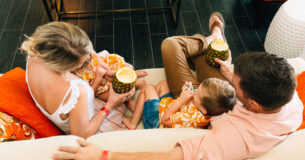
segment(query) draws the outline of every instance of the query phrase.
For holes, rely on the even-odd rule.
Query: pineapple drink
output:
[[[219,67],[219,64],[216,62],[215,62],[214,58],[218,58],[224,61],[228,59],[228,44],[222,40],[214,40],[214,41],[210,43],[206,51],[206,60],[208,64],[214,67]]]
[[[123,67],[116,72],[114,77],[112,81],[113,88],[115,92],[120,94],[128,92],[135,86],[135,81],[136,83],[137,76],[135,72],[132,68],[127,67]]]

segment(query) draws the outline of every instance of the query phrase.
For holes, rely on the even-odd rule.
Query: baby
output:
[[[111,84],[111,81],[114,76],[116,71],[121,68],[124,67],[128,67],[132,68],[134,67],[126,62],[125,62],[124,58],[116,54],[109,54],[109,52],[105,50],[97,54],[93,53],[92,57],[88,63],[83,67],[75,71],[74,74],[81,78],[89,83],[95,92],[95,96],[104,101],[107,101],[109,96],[109,88]],[[105,73],[103,78],[100,84],[96,87],[94,87],[91,85],[95,78],[97,66],[101,64],[101,63],[106,64],[108,69]],[[142,80],[137,80],[135,85],[136,89],[140,89],[144,87],[146,83],[144,79],[140,79]],[[142,77],[147,75],[147,72],[144,70],[137,70],[136,73],[138,78]],[[130,99],[128,102],[128,106],[132,111],[134,107],[134,102]]]
[[[165,127],[172,128],[204,128],[209,124],[211,116],[216,116],[233,109],[236,101],[236,96],[234,88],[226,81],[215,78],[209,78],[201,83],[199,87],[194,92],[191,82],[185,82],[180,95],[177,99],[174,99],[170,92],[166,81],[161,81],[157,86],[147,85],[142,89],[137,101],[135,110],[132,117],[123,117],[123,121],[128,129],[135,129],[143,112],[142,120],[145,128],[161,128]]]

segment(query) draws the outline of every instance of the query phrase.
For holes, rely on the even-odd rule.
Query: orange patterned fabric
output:
[[[29,92],[25,78],[25,71],[20,68],[16,68],[6,73],[0,77],[0,111],[8,114],[12,116],[30,126],[35,130],[40,137],[48,137],[52,136],[61,135],[60,130],[55,127],[49,120],[49,119],[44,116],[36,106]]]
[[[2,112],[0,112],[0,142],[10,141],[17,140],[27,140],[34,139],[38,137],[37,133],[30,127],[21,121],[17,120],[17,119]]]
[[[186,105],[182,106],[181,110],[170,116],[170,119],[172,128],[203,128],[209,124],[210,120],[210,116],[206,116],[200,113],[197,109],[192,102],[191,102]],[[159,115],[160,119],[161,119],[164,114],[168,108],[168,107],[176,100],[170,97],[165,97],[167,98],[162,98],[159,107]],[[164,128],[164,127],[160,120],[160,127],[160,128]]]
[[[305,102],[305,72],[300,73],[302,74],[297,75],[297,87],[296,89],[299,97],[303,103],[304,106]],[[303,121],[301,125],[298,130],[303,129],[305,128],[305,108],[303,111]]]
[[[89,82],[90,85],[95,76],[95,74],[96,66],[98,65],[98,61],[97,58],[100,58],[108,65],[109,69],[109,70],[116,71],[121,68],[124,67],[125,63],[125,62],[124,58],[116,54],[101,54],[103,55],[98,55],[98,57],[93,56],[88,66],[75,72],[76,75]],[[107,91],[109,89],[111,82],[104,79],[103,79],[99,87],[98,86],[97,94],[103,93]]]

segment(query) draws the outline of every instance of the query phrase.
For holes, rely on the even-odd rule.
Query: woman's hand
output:
[[[182,89],[181,93],[179,97],[179,99],[182,103],[186,103],[193,97],[194,93],[191,89],[192,87],[192,82],[189,82],[185,81],[185,83],[182,87]]]
[[[220,63],[220,71],[225,78],[230,82],[232,81],[233,73],[233,71],[231,69],[231,63],[232,61],[231,52],[229,49],[228,58],[226,61],[223,61],[217,58],[215,58],[215,60],[219,65]]]
[[[128,92],[123,94],[119,94],[114,92],[112,85],[110,87],[110,92],[108,100],[106,105],[109,105],[109,108],[112,108],[124,103],[126,101],[133,96],[135,92],[135,88],[134,88]]]
[[[64,152],[67,152],[65,153],[54,154],[53,157],[54,160],[61,159],[66,159],[85,160],[100,160],[101,157],[103,152],[102,153],[102,149],[99,146],[95,145],[92,144],[82,139],[78,139],[77,141],[80,145],[81,147],[62,146],[57,150]]]

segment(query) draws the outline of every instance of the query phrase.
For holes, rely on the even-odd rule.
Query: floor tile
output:
[[[106,50],[110,53],[113,53],[113,37],[111,36],[107,36],[109,37],[96,37],[96,39],[95,48],[96,52],[100,52],[101,51]]]
[[[0,73],[4,73],[11,69],[11,65],[12,65],[15,54],[16,49],[19,41],[19,39],[21,32],[20,30],[11,30],[7,31],[3,31],[0,41]]]
[[[196,0],[194,1],[195,3],[196,9],[199,16],[199,19],[201,23],[202,29],[204,34],[208,34],[210,33],[208,24],[209,22],[210,15],[213,13],[213,9],[209,0],[203,0],[205,1],[200,0]]]
[[[163,13],[161,9],[160,11],[148,11],[148,15],[149,23],[150,33],[167,33],[165,22],[165,18]]]
[[[114,45],[114,52],[124,57],[125,61],[133,65],[134,63],[133,58],[134,60],[132,46],[132,41],[131,28],[130,21],[129,19],[127,20],[115,20],[114,23]]]
[[[126,12],[120,13],[110,13],[83,15],[73,15],[71,19],[64,19],[62,20],[77,25],[87,33],[96,50],[99,51],[106,49],[110,52],[115,52],[123,56],[127,62],[135,65],[136,69],[144,68],[159,67],[163,66],[160,51],[162,40],[169,36],[184,35],[191,35],[197,33],[201,33],[206,36],[210,34],[208,23],[210,15],[215,11],[220,11],[223,15],[226,22],[226,37],[232,51],[233,61],[241,54],[247,51],[262,51],[267,31],[273,17],[281,4],[282,3],[273,3],[277,5],[267,5],[268,9],[264,13],[263,23],[255,29],[251,26],[253,23],[255,10],[252,5],[251,0],[182,0],[181,14],[178,21],[178,26],[175,25],[171,14],[171,10],[167,9],[150,11]],[[38,25],[49,23],[48,18],[41,0],[0,0],[0,38],[1,42],[0,47],[3,51],[0,54],[0,66],[2,70],[8,70],[12,67],[20,66],[24,68],[25,64],[23,56],[16,51],[17,45],[25,39],[23,34],[30,35]],[[79,10],[140,8],[149,7],[168,6],[168,0],[69,0],[64,0],[64,9],[67,11]],[[2,31],[4,34],[4,39],[1,35]],[[5,54],[5,60],[1,58]],[[15,10],[10,10],[11,6]],[[7,45],[8,40],[11,42]]]
[[[147,15],[146,11],[132,11],[134,12],[130,12],[131,18],[132,25],[133,24],[140,24],[147,23]]]
[[[24,40],[24,38],[22,38],[18,41],[20,42],[18,43],[14,59],[12,65],[11,69],[13,69],[17,67],[19,67],[25,70],[26,68],[26,52],[22,51],[20,48],[21,45]]]
[[[256,31],[251,28],[251,24],[248,17],[236,17],[235,20],[238,30],[245,45],[247,51],[264,51],[263,45],[262,44],[257,36],[257,35]]]
[[[98,15],[97,14],[96,25],[96,36],[108,36],[113,35],[113,13],[103,13]]]
[[[225,35],[230,49],[232,54],[232,57],[233,63],[236,58],[237,57],[242,54],[246,52],[246,50],[236,28],[237,27],[226,27],[225,30]]]
[[[136,25],[132,25],[133,42],[134,56],[134,65],[135,69],[152,68],[153,66],[153,60],[149,34],[148,33],[148,25],[146,24],[134,24]]]
[[[114,3],[114,9],[129,9],[129,0],[115,0]],[[114,19],[129,19],[130,17],[130,13],[128,12],[115,12],[114,15]]]
[[[241,0],[225,0],[227,8],[228,8],[231,13],[232,16],[235,17],[246,17],[247,15],[243,6],[240,1]]]
[[[80,18],[79,21],[79,27],[81,28],[87,33],[93,44],[95,43],[96,27],[96,14],[92,14],[90,18],[83,18],[85,19]],[[91,0],[91,3],[87,3],[87,1],[85,0],[81,0],[80,5],[80,10],[95,10],[96,8],[96,0]]]
[[[131,20],[132,24],[147,23],[147,16],[146,11],[134,11],[129,13],[131,13]],[[145,1],[143,0],[130,0],[130,8],[143,8],[147,7],[145,5]]]
[[[182,0],[181,3],[181,11],[194,11],[195,10],[194,3],[193,1],[195,0]]]
[[[163,64],[162,59],[161,48],[161,44],[164,39],[167,38],[167,34],[158,34],[156,35],[151,35],[151,39],[152,43],[153,53],[155,68],[160,68],[164,67]]]
[[[9,12],[11,8],[11,6],[13,2],[14,1],[4,0],[0,0],[0,38],[1,36],[2,29],[3,29],[8,16]]]
[[[98,10],[113,9],[113,1],[117,1],[115,0],[97,0],[96,4],[97,10]],[[87,1],[89,0],[85,0],[88,2],[86,3],[91,3]]]
[[[210,1],[214,10],[215,11],[220,12],[223,16],[227,27],[228,26],[234,26],[234,25],[233,18],[232,20],[231,14],[227,8],[226,5],[219,5],[222,4],[226,4],[226,2],[225,2],[226,0],[212,0]]]
[[[185,27],[186,35],[193,35],[197,33],[202,34],[203,34],[202,30],[200,26],[201,25],[197,17],[197,16],[196,12],[182,12],[182,16],[183,22]]]
[[[12,6],[12,8],[9,13],[9,16],[6,23],[4,28],[7,29],[22,29],[25,20],[29,5],[30,0],[14,0]]]
[[[24,25],[22,34],[25,34],[29,36],[32,35],[36,28],[42,24],[44,16],[44,7],[41,0],[31,0],[30,6],[28,12],[26,16],[25,24]]]

